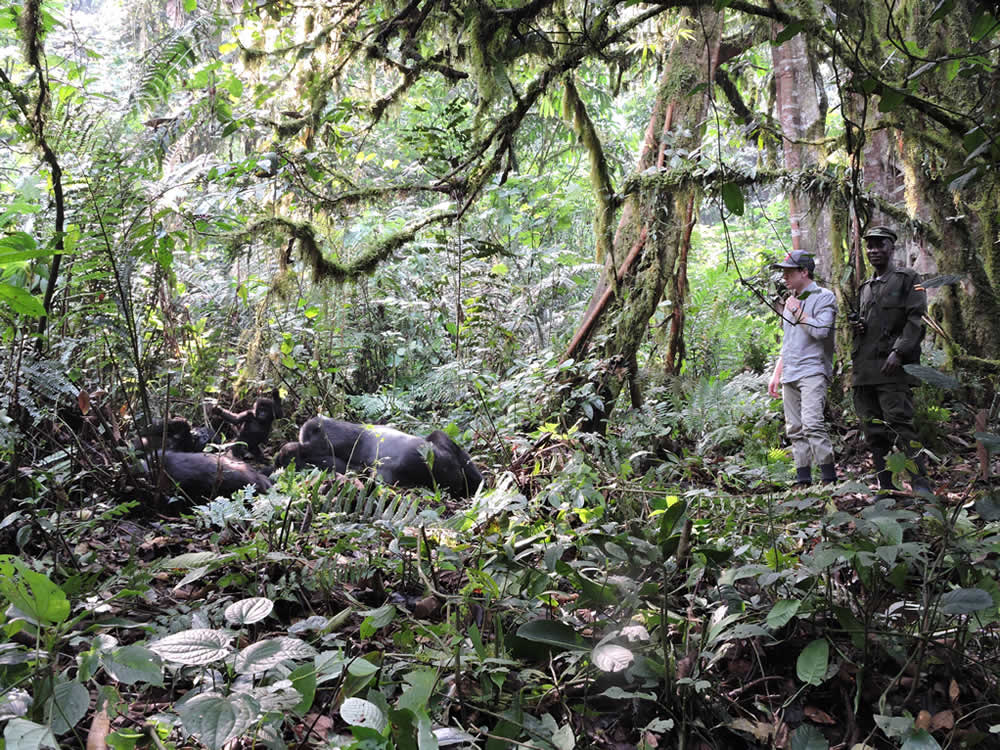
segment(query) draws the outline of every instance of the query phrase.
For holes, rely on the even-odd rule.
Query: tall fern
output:
[[[196,62],[206,40],[210,21],[209,16],[201,16],[184,25],[148,51],[140,62],[141,69],[138,84],[129,97],[129,105],[136,114],[166,100],[170,92],[183,80],[191,66]]]

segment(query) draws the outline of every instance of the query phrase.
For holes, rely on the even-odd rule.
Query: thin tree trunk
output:
[[[684,216],[684,230],[675,272],[668,283],[671,290],[669,297],[672,302],[672,309],[666,351],[664,358],[664,372],[675,375],[679,373],[683,362],[685,351],[683,335],[686,316],[686,305],[688,288],[687,267],[692,233],[696,218],[695,211],[696,201],[694,193],[689,196]]]

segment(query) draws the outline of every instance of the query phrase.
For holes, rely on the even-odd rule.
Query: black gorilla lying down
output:
[[[176,488],[193,499],[210,499],[220,495],[230,496],[248,485],[252,485],[262,492],[273,486],[270,479],[243,462],[221,454],[179,452],[167,450],[158,454],[165,476],[160,488],[167,493]]]
[[[276,467],[286,466],[294,459],[299,466],[307,464],[335,470],[342,473],[348,469],[363,470],[374,469],[381,480],[387,483],[410,487],[443,488],[457,498],[466,498],[474,494],[482,483],[482,476],[469,455],[443,432],[437,429],[424,438],[407,434],[389,427],[361,425],[319,416],[310,419],[301,427],[298,442],[288,443],[283,446],[276,460]]]
[[[194,431],[189,421],[182,417],[171,417],[165,422],[161,420],[155,420],[145,429],[140,431],[140,437],[135,443],[136,448],[149,452],[163,448],[168,451],[189,452],[200,451],[204,446],[198,447]]]

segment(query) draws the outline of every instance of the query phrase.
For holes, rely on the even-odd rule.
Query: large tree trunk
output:
[[[906,214],[929,223],[934,234],[933,262],[923,257],[922,250],[930,245],[925,237],[910,238],[911,232],[901,233],[907,238],[905,263],[923,270],[963,276],[961,285],[945,287],[933,298],[932,311],[950,337],[945,346],[951,354],[965,354],[994,359],[1000,357],[1000,279],[997,275],[998,261],[997,229],[1000,224],[999,187],[995,170],[980,171],[964,186],[953,178],[969,168],[964,149],[937,137],[935,124],[920,114],[906,113],[895,121],[904,164]],[[929,22],[934,5],[914,4],[908,34],[932,55],[947,55],[957,39],[967,38],[971,20],[979,6],[959,1],[946,18],[934,23]],[[920,81],[929,96],[957,99],[967,111],[973,111],[982,102],[992,101],[979,82],[959,76],[950,79],[940,70]]]
[[[913,175],[907,180],[904,159],[900,151],[902,139],[895,130],[885,126],[876,112],[868,111],[867,116],[869,127],[864,146],[863,171],[863,183],[864,189],[895,206],[905,206],[908,213],[914,217],[926,222],[931,220],[929,206],[919,185],[913,184]],[[893,261],[897,265],[915,268],[920,274],[929,275],[936,273],[937,267],[932,248],[924,237],[900,232]],[[899,222],[876,206],[870,213],[868,225],[888,225],[898,228]]]
[[[579,334],[567,354],[575,355],[592,330],[598,344],[592,356],[605,364],[594,384],[601,406],[584,427],[602,431],[626,378],[632,372],[639,347],[647,335],[649,324],[670,279],[681,279],[674,285],[675,295],[685,284],[677,266],[696,204],[692,191],[652,180],[638,195],[630,196],[623,209],[605,276],[617,274],[617,285],[614,278],[603,280],[599,292],[604,299],[591,306],[604,312],[583,338]],[[659,86],[636,171],[644,172],[651,167],[668,168],[671,156],[695,153],[701,144],[705,114],[717,63],[722,27],[722,14],[703,8],[682,11],[691,33],[680,36],[673,45]]]
[[[825,131],[826,105],[822,93],[822,81],[817,81],[816,67],[808,48],[805,36],[800,33],[778,46],[772,46],[772,59],[774,68],[777,117],[782,129],[784,167],[792,173],[824,163],[825,154],[821,145]],[[830,218],[825,206],[811,202],[809,196],[792,191],[788,196],[791,232],[791,248],[812,251],[816,258],[818,276],[829,280],[833,265],[830,241]],[[774,32],[780,31],[780,26],[776,26]]]

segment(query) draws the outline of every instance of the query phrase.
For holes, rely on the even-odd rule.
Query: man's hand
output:
[[[801,320],[803,316],[803,309],[801,300],[791,295],[786,301],[784,310],[787,317],[793,321],[797,322]]]
[[[780,398],[782,394],[781,385],[780,373],[776,373],[770,380],[768,384],[768,394],[773,398]]]
[[[902,365],[901,359],[898,353],[894,350],[890,352],[890,353],[885,362],[881,368],[881,374],[888,376],[894,375],[901,369]]]
[[[768,384],[768,394],[773,398],[780,398],[782,395],[782,385],[781,385],[783,366],[783,361],[780,357]]]

